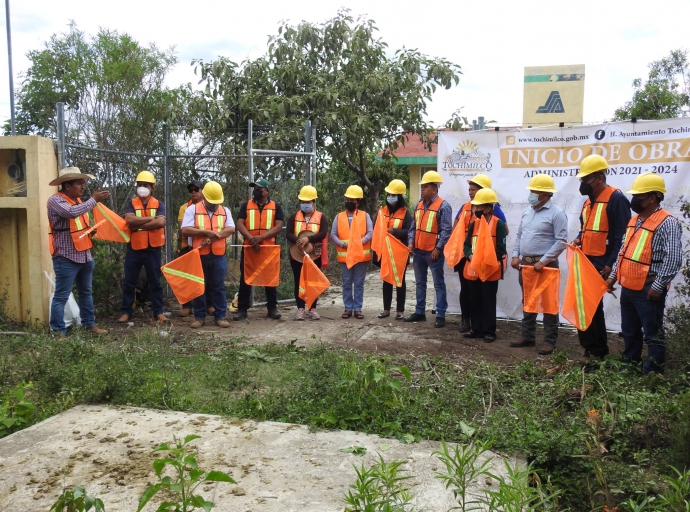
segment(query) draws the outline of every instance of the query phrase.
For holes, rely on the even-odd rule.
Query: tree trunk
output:
[[[370,184],[368,190],[368,211],[373,220],[379,207],[379,200],[381,187],[383,186],[383,182],[379,180]]]

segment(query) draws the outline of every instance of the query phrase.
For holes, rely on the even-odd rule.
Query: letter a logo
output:
[[[560,95],[558,91],[552,91],[549,96],[545,104],[537,109],[536,113],[540,114],[553,113],[564,113],[565,111]]]

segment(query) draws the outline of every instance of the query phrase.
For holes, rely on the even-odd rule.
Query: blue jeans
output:
[[[369,262],[361,262],[354,265],[352,268],[348,269],[346,263],[339,263],[342,273],[342,292],[345,311],[362,311],[364,290],[364,283]]]
[[[203,320],[207,314],[207,307],[215,307],[214,318],[217,320],[225,319],[227,310],[227,303],[225,285],[225,279],[227,272],[227,260],[225,255],[206,254],[201,256],[201,260],[205,282],[205,293],[193,300],[192,304],[195,319]]]
[[[95,264],[94,260],[84,263],[77,263],[65,257],[58,256],[53,258],[53,266],[55,274],[56,287],[53,299],[51,304],[50,325],[51,330],[66,334],[66,327],[64,321],[64,308],[74,285],[76,282],[78,304],[80,309],[81,324],[87,329],[95,325],[95,319],[92,292],[92,277]]]
[[[647,344],[648,350],[648,355],[642,371],[646,374],[650,372],[661,373],[665,358],[665,336],[663,326],[663,319],[665,304],[666,292],[664,292],[660,301],[651,301],[647,299],[647,294],[651,286],[650,282],[644,286],[642,290],[635,291],[622,287],[620,303],[621,311],[621,325],[624,341],[623,359],[631,362],[642,363],[642,352],[643,344]]]
[[[435,309],[437,318],[445,318],[445,314],[447,309],[447,302],[446,287],[444,277],[444,269],[445,259],[442,253],[434,263],[430,260],[431,251],[423,251],[415,248],[413,262],[416,284],[416,314],[425,314],[426,306],[427,278],[427,270],[431,269],[436,297]]]
[[[126,252],[124,264],[124,276],[122,300],[121,313],[131,316],[133,313],[133,306],[135,299],[135,288],[142,265],[145,269],[151,298],[151,308],[154,318],[163,313],[163,297],[161,281],[161,251],[134,250],[129,247]]]

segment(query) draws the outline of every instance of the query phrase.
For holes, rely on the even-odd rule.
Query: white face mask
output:
[[[136,191],[138,196],[144,198],[145,198],[149,196],[151,192],[150,191],[147,187],[137,187]]]

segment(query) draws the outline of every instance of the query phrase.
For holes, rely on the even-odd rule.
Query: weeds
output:
[[[87,512],[93,509],[94,512],[105,512],[105,508],[101,499],[89,496],[84,488],[80,486],[75,486],[64,490],[57,500],[50,509],[49,512]]]
[[[412,496],[404,484],[411,476],[402,476],[401,473],[406,470],[402,469],[403,461],[392,461],[387,463],[379,453],[379,462],[366,469],[363,463],[360,468],[355,467],[357,478],[356,482],[350,486],[350,490],[343,501],[347,504],[346,512],[412,512],[411,500]]]
[[[486,458],[481,464],[477,463],[479,458],[489,449],[489,445],[479,442],[466,445],[456,445],[451,451],[443,440],[439,451],[432,452],[446,467],[446,473],[437,472],[436,477],[444,481],[446,489],[452,487],[454,496],[459,505],[455,510],[468,511],[481,509],[480,501],[471,499],[469,492],[471,486],[475,484],[479,477],[488,475],[488,468],[492,459]]]
[[[34,404],[24,399],[28,390],[33,389],[33,383],[20,382],[4,396],[0,396],[0,438],[31,425],[35,410]]]

